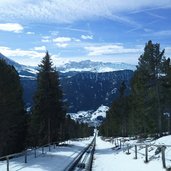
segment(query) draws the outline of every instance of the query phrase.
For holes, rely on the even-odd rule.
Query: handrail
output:
[[[73,170],[76,166],[84,154],[95,141],[95,137],[94,137],[90,144],[86,147],[76,156],[74,160],[70,162],[68,166],[63,170],[65,171],[73,171]]]

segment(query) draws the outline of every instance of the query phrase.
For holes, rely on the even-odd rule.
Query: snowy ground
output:
[[[161,153],[157,155],[155,155],[155,150],[156,152],[157,147],[153,146],[149,147],[148,151],[149,151],[148,157],[150,159],[148,163],[145,163],[145,146],[138,146],[138,159],[133,159],[135,158],[135,154],[134,147],[131,148],[130,151],[131,154],[127,155],[126,152],[127,152],[126,148],[122,147],[121,149],[117,148],[113,148],[116,146],[113,143],[104,141],[99,137],[97,137],[96,148],[95,154],[94,156],[93,171],[164,171],[162,164],[161,157]],[[171,136],[167,136],[154,141],[147,142],[153,145],[159,145],[164,144],[171,145]],[[171,148],[167,146],[166,151],[166,166],[169,167],[171,166]],[[137,143],[137,141],[135,140],[131,140],[126,142],[125,143],[126,147],[128,143],[129,145]]]
[[[81,141],[70,141],[68,145],[69,146],[59,146],[54,149],[55,148],[51,147],[51,151],[49,152],[47,147],[45,150],[45,154],[42,154],[41,148],[38,152],[37,150],[37,158],[34,157],[34,150],[28,157],[28,163],[24,163],[24,156],[23,156],[16,158],[10,160],[9,165],[10,166],[9,169],[11,171],[61,171],[65,169],[68,164],[72,161],[74,157],[76,157],[79,152],[91,142],[92,138],[89,138],[89,139]],[[6,171],[7,169],[6,161],[0,161],[0,171]]]
[[[155,155],[156,149],[159,147],[155,145],[170,145],[165,149],[166,164],[167,168],[171,168],[171,136],[166,136],[156,140],[151,140],[149,139],[141,142],[127,138],[121,148],[115,146],[114,141],[104,141],[98,136],[96,142],[96,148],[93,162],[93,166],[92,170],[95,171],[165,171],[162,165],[161,152]],[[41,148],[37,152],[37,158],[34,157],[34,150],[31,154],[30,152],[28,158],[28,163],[24,163],[24,156],[18,157],[19,158],[14,158],[10,160],[9,170],[12,171],[60,171],[64,170],[67,166],[80,151],[91,142],[92,138],[80,141],[72,141],[66,146],[59,146],[55,148],[51,147],[51,151],[49,152],[47,147],[45,150],[45,154],[42,154]],[[145,164],[145,144],[149,144],[148,151],[148,156],[149,162]],[[0,171],[6,171],[6,161],[0,161]],[[138,147],[138,157],[139,158],[135,159],[135,143]],[[127,152],[127,147],[128,143],[133,148],[129,149],[130,155],[126,154]]]

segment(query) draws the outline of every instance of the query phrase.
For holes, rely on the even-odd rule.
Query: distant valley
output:
[[[60,77],[61,84],[64,95],[64,101],[68,112],[74,112],[92,110],[96,110],[100,105],[110,106],[113,100],[117,98],[119,94],[118,93],[118,89],[122,81],[126,81],[125,82],[127,86],[126,93],[128,94],[130,91],[130,81],[133,75],[133,69],[134,71],[136,66],[122,63],[110,63],[94,62],[87,60],[89,61],[73,62],[61,66],[58,68]],[[0,54],[0,58],[4,58],[8,63],[16,68],[19,73],[23,87],[24,91],[24,101],[27,107],[31,106],[33,103],[33,98],[35,90],[37,85],[36,80],[36,68],[27,66],[21,65]]]

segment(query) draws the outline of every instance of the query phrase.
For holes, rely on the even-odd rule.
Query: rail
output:
[[[56,144],[59,144],[59,142],[54,142],[50,144],[46,144],[42,146],[36,147],[29,149],[27,149],[19,153],[10,154],[5,156],[0,157],[0,160],[6,160],[6,171],[10,171],[9,166],[11,157],[12,158],[23,156],[24,157],[23,162],[26,163],[28,162],[28,156],[29,154],[34,155],[35,158],[38,157],[37,149],[38,150],[42,149],[41,150],[41,154],[45,154],[45,147],[48,147],[48,151],[50,152],[52,147],[53,148],[55,149],[56,148]]]
[[[161,144],[147,143],[148,142],[144,143],[126,143],[126,141],[128,141],[123,138],[117,138],[113,139],[109,139],[106,141],[110,141],[113,144],[115,144],[114,150],[116,148],[123,149],[123,151],[126,151],[126,154],[130,154],[130,151],[133,151],[135,154],[134,160],[138,158],[138,154],[144,156],[144,162],[147,163],[153,159],[156,158],[157,155],[161,153],[161,159],[163,168],[167,168],[166,161],[166,160],[171,161],[171,159],[167,159],[166,156],[165,152],[166,148],[171,148],[171,145]],[[149,155],[149,154],[153,149],[154,151],[154,147],[156,147],[155,152],[153,155]],[[141,150],[144,149],[144,153],[140,152],[138,152],[138,146],[140,151]]]
[[[91,171],[92,168],[93,158],[94,153],[95,149],[96,140],[96,136],[95,136],[90,144],[86,147],[75,157],[73,161],[72,160],[70,164],[69,162],[69,165],[63,170],[66,171],[76,171],[84,169],[86,169],[86,171]]]

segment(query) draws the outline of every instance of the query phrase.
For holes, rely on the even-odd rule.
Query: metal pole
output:
[[[25,163],[27,163],[27,150],[25,150]]]
[[[120,149],[121,147],[121,138],[120,140]]]
[[[135,159],[137,159],[137,145],[135,145]]]
[[[36,152],[36,146],[34,149],[34,153],[35,159],[37,157]]]
[[[42,154],[44,154],[44,147],[42,147]]]
[[[163,168],[166,168],[165,155],[165,151],[166,147],[164,146],[162,146],[162,160]]]
[[[8,156],[6,157],[7,163],[7,171],[9,171],[9,157]]]
[[[145,150],[145,163],[149,162],[148,161],[148,145],[146,145]]]

